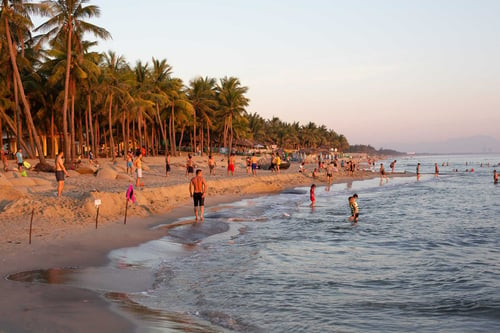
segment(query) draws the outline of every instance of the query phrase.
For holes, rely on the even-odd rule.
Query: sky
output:
[[[420,142],[436,142],[457,138],[481,135],[500,140],[500,19],[500,0],[460,0],[271,0],[147,0],[135,1],[90,0],[90,4],[100,6],[101,17],[90,21],[110,31],[113,40],[99,41],[98,51],[112,50],[125,57],[132,66],[139,60],[151,63],[151,58],[164,59],[173,67],[173,75],[184,80],[185,84],[197,76],[221,78],[225,76],[236,76],[248,89],[249,104],[247,111],[269,119],[275,116],[286,122],[298,122],[303,125],[311,121],[346,136],[350,144],[369,144],[377,148],[405,149]]]

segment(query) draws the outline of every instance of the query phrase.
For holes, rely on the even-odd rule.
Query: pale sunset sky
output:
[[[251,100],[248,113],[257,113],[267,119],[277,115],[282,121],[323,124],[346,137],[351,144],[370,144],[376,147],[403,149],[406,143],[447,140],[451,138],[484,135],[500,140],[500,0],[343,0],[252,0],[151,0],[131,1],[91,0],[90,4],[99,6],[102,12],[100,18],[91,22],[108,29],[114,40],[99,41],[98,51],[114,50],[133,66],[137,60],[166,59],[173,68],[174,75],[187,83],[196,76],[222,77],[235,75],[249,89],[248,96]]]

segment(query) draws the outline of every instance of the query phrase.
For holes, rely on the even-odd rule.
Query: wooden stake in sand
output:
[[[97,209],[96,218],[96,224],[95,228],[97,229],[98,227],[98,220],[99,212],[99,208],[101,204],[101,200],[100,199],[96,199],[95,201],[95,205]]]
[[[32,225],[34,214],[34,209],[33,207],[32,211],[30,223],[29,238],[29,244],[31,244],[32,236]]]
[[[127,197],[126,202],[125,214],[124,219],[124,224],[126,224],[127,216],[127,212],[129,199]]]

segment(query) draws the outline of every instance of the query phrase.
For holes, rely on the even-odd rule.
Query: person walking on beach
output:
[[[386,175],[385,169],[383,163],[381,163],[380,166],[380,178],[381,184],[384,178],[385,178],[386,182],[388,182],[388,179]]]
[[[190,195],[193,199],[194,203],[194,208],[195,220],[197,223],[199,218],[203,222],[204,205],[204,201],[206,194],[207,189],[207,185],[202,175],[202,169],[197,169],[196,172],[196,176],[191,179],[189,187]],[[197,211],[199,206],[199,212]]]
[[[247,174],[250,174],[251,166],[251,160],[250,156],[247,156],[246,159],[246,170]]]
[[[133,164],[136,169],[135,168],[136,176],[136,188],[138,188],[139,187],[141,183],[140,183],[143,176],[142,171],[142,157],[143,157],[142,153],[139,153],[139,154],[133,163]]]
[[[16,154],[17,161],[18,165],[18,168],[19,172],[22,172],[23,164],[23,157],[22,150],[23,149],[19,148]]]
[[[314,184],[312,184],[310,188],[310,199],[311,203],[310,206],[313,207],[315,206],[315,189],[316,185]]]
[[[279,173],[280,173],[281,158],[279,154],[280,153],[277,153],[275,162],[276,162],[275,166],[276,168],[276,172]]]
[[[257,174],[257,167],[258,159],[255,155],[255,153],[252,153],[252,159],[251,157],[252,165],[252,172],[253,176],[256,176]]]
[[[64,183],[65,177],[69,177],[69,175],[64,165],[63,159],[64,153],[63,151],[60,151],[57,156],[55,161],[56,169],[55,175],[58,183],[58,189],[57,196],[60,198],[64,187]]]
[[[93,153],[91,149],[89,149],[88,158],[89,165],[93,165],[93,162],[94,158]]]
[[[194,162],[191,155],[189,153],[188,158],[186,164],[186,176],[193,175],[194,173]]]
[[[171,156],[170,152],[168,152],[165,158],[166,170],[166,176],[168,179],[169,173],[171,171],[170,162],[170,156]]]
[[[132,175],[133,168],[132,170],[133,164],[133,157],[131,152],[128,152],[127,155],[127,160],[126,164],[127,170],[127,174],[128,174]]]
[[[209,155],[208,163],[210,174],[211,175],[215,176],[215,167],[216,163],[215,160],[212,155]]]
[[[439,168],[437,163],[435,163],[435,177],[438,177],[439,173]]]
[[[330,188],[333,174],[333,168],[332,163],[328,163],[326,170],[327,181],[327,185],[328,185],[327,189],[329,192]]]
[[[422,164],[418,163],[417,164],[416,170],[417,180],[419,180],[420,176],[420,165]]]
[[[234,176],[235,166],[235,156],[232,152],[228,160],[228,169],[227,174],[231,173],[231,176]]]
[[[493,171],[494,184],[498,184],[498,175],[496,169]]]

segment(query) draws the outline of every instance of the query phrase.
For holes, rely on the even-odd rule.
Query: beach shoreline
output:
[[[129,217],[125,226],[123,222],[123,212],[125,204],[125,186],[131,181],[126,178],[110,180],[98,179],[95,184],[91,182],[93,176],[86,175],[70,177],[69,181],[81,182],[79,201],[69,185],[63,194],[68,198],[49,198],[51,189],[25,194],[20,186],[11,191],[21,193],[19,197],[42,211],[37,205],[55,206],[62,201],[62,205],[67,205],[66,209],[85,216],[85,223],[74,223],[75,215],[63,210],[60,218],[50,212],[37,214],[35,221],[36,225],[45,223],[45,227],[36,227],[32,243],[28,244],[27,226],[29,219],[29,206],[18,216],[13,215],[12,210],[17,198],[11,193],[2,197],[2,221],[3,239],[0,249],[2,256],[0,291],[3,295],[0,305],[2,316],[0,320],[0,329],[6,332],[41,332],[70,331],[75,332],[102,331],[133,332],[134,324],[112,310],[112,305],[97,292],[56,284],[22,283],[5,279],[10,274],[26,271],[59,267],[86,267],[104,265],[108,262],[108,253],[114,249],[133,246],[162,237],[166,234],[165,230],[154,226],[171,223],[181,217],[192,216],[193,212],[188,190],[188,178],[183,175],[182,157],[177,159],[177,173],[160,186],[147,187],[137,193],[137,204],[128,208]],[[318,180],[298,173],[298,164],[278,175],[259,169],[260,176],[254,177],[246,175],[245,166],[240,164],[235,177],[226,176],[224,168],[217,170],[220,176],[212,178],[205,173],[209,188],[207,202],[207,208],[266,193],[276,193],[286,189],[309,186],[314,182],[324,186],[324,172]],[[376,172],[360,172],[353,177],[339,174],[334,175],[333,184],[378,177]],[[96,230],[94,223],[95,216],[89,213],[89,207],[98,196],[102,203],[102,220]],[[161,158],[150,158],[150,172],[159,174],[162,167]],[[100,183],[109,184],[110,191],[91,191]],[[10,224],[25,224],[16,228],[5,227],[7,219]],[[205,171],[205,167],[199,158],[197,165]],[[40,175],[42,180],[50,175]],[[71,206],[75,202],[82,207]]]

